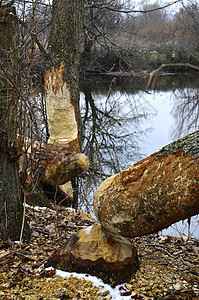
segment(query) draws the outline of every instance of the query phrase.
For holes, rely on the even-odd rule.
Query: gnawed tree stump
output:
[[[43,144],[36,142],[31,144],[31,148],[26,142],[27,151],[26,152],[27,157],[22,155],[20,158],[20,171],[22,171],[23,167],[26,162],[26,159],[30,160],[30,159],[36,163],[37,161],[37,169],[39,167],[42,178],[42,180],[50,184],[55,186],[64,184],[72,180],[79,175],[84,171],[88,169],[89,165],[89,159],[83,154],[73,149],[66,148],[59,145],[47,144]]]
[[[67,244],[62,250],[57,252],[47,263],[48,266],[52,265],[68,271],[84,272],[95,275],[102,278],[105,282],[109,282],[114,285],[128,280],[138,267],[137,255],[135,247],[127,240],[130,238],[150,234],[166,228],[173,223],[190,217],[199,213],[199,130],[188,136],[168,145],[161,150],[144,159],[118,174],[106,179],[99,187],[94,198],[94,209],[100,225],[82,230],[70,239]]]
[[[105,283],[109,283],[113,286],[127,281],[131,276],[139,267],[136,248],[129,242],[125,240],[116,241],[108,237],[101,229],[101,224],[93,225],[81,230],[69,239],[63,249],[52,257],[50,259],[46,266],[54,266],[70,272],[87,273],[100,277]]]

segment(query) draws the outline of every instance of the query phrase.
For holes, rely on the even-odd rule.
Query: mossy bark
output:
[[[0,81],[1,85],[0,96],[0,239],[5,240],[9,239],[14,240],[19,240],[21,230],[23,214],[23,209],[19,177],[19,169],[17,153],[15,146],[18,125],[17,124],[17,120],[18,88],[20,75],[19,73],[18,40],[18,25],[14,7],[13,7],[8,3],[1,3],[0,8],[0,61],[1,65],[0,72]],[[29,229],[26,223],[25,228],[24,235],[28,240],[30,233]]]
[[[184,155],[188,153],[190,153],[190,155],[192,160],[196,159],[199,155],[199,131],[196,131],[184,137],[173,142],[162,148],[156,156],[156,158],[170,154],[175,153],[181,149],[183,149],[183,153]]]

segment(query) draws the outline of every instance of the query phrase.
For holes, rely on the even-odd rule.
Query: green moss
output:
[[[26,200],[27,204],[32,205],[30,206],[34,206],[47,207],[53,209],[53,207],[51,203],[40,190],[36,190],[36,191],[30,193],[30,194],[27,198]]]
[[[175,153],[179,151],[181,149],[183,149],[183,153],[186,154],[190,152],[191,158],[192,160],[196,159],[199,155],[199,130],[198,130],[186,136],[185,137],[173,142],[166,146],[162,148],[156,156],[156,158],[173,153]]]

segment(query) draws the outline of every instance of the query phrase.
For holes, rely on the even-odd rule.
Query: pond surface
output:
[[[87,190],[87,202],[91,203],[95,192],[101,181],[105,179],[106,177],[117,173],[143,158],[159,150],[164,146],[173,141],[190,133],[199,128],[199,75],[178,75],[164,76],[160,77],[155,92],[146,88],[148,78],[133,77],[117,78],[103,76],[88,79],[81,83],[81,107],[85,139],[83,144],[84,152],[89,158],[93,172],[91,175],[92,179],[90,183],[93,189]],[[162,232],[163,234],[178,235],[190,235],[199,238],[199,230],[198,217],[192,217],[190,227],[186,221],[177,223]]]

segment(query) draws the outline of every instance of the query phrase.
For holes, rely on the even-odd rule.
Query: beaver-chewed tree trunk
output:
[[[172,143],[120,173],[107,179],[100,185],[94,198],[94,207],[95,213],[102,227],[113,236],[123,236],[131,238],[157,232],[180,220],[183,220],[199,213],[199,131],[197,131],[179,140]]]
[[[77,103],[72,98],[71,85],[63,80],[64,65],[63,60],[58,68],[51,67],[51,70],[47,70],[45,76],[46,107],[48,124],[50,136],[47,144],[40,143],[39,141],[35,141],[27,140],[26,147],[28,153],[20,158],[21,168],[26,164],[26,156],[30,160],[38,162],[37,171],[39,171],[41,181],[50,185],[50,189],[54,190],[54,194],[56,194],[58,188],[65,195],[66,199],[71,198],[71,193],[72,189],[71,182],[79,175],[89,167],[89,160],[80,150],[80,143],[79,126],[77,108]]]
[[[152,155],[118,174],[107,179],[102,183],[98,189],[94,198],[94,208],[99,224],[80,231],[68,241],[65,247],[57,253],[48,261],[47,265],[58,266],[65,270],[81,272],[85,272],[96,275],[113,285],[127,281],[139,266],[135,247],[129,242],[128,238],[131,238],[157,232],[167,227],[173,223],[190,217],[199,213],[199,130],[188,136],[170,144]]]
[[[48,46],[48,50],[50,54],[51,60],[48,61],[48,67],[45,74],[46,107],[50,137],[49,142],[63,147],[67,147],[74,150],[81,151],[81,119],[79,105],[79,68],[80,54],[82,47],[82,34],[84,10],[84,1],[82,0],[75,1],[65,0],[66,1],[57,0],[52,3],[52,18],[51,29]],[[71,187],[73,186],[73,207],[77,207],[78,203],[78,192],[77,180],[72,180]],[[51,167],[46,174],[47,179],[52,170],[54,173],[54,167]],[[59,186],[63,191],[66,190],[66,186]],[[59,170],[59,166],[55,169]],[[67,188],[69,183],[68,181]]]
[[[46,107],[49,130],[50,135],[49,142],[50,145],[41,146],[41,151],[36,151],[36,154],[41,154],[41,162],[46,165],[44,180],[53,187],[57,189],[57,185],[64,193],[66,189],[65,183],[70,184],[72,190],[71,181],[75,179],[82,171],[87,170],[89,166],[89,162],[87,157],[80,153],[80,142],[78,113],[77,102],[73,100],[72,95],[71,84],[67,83],[63,78],[64,68],[64,63],[63,60],[58,68],[52,67],[51,70],[47,70],[45,76]],[[46,158],[42,159],[43,153]]]

